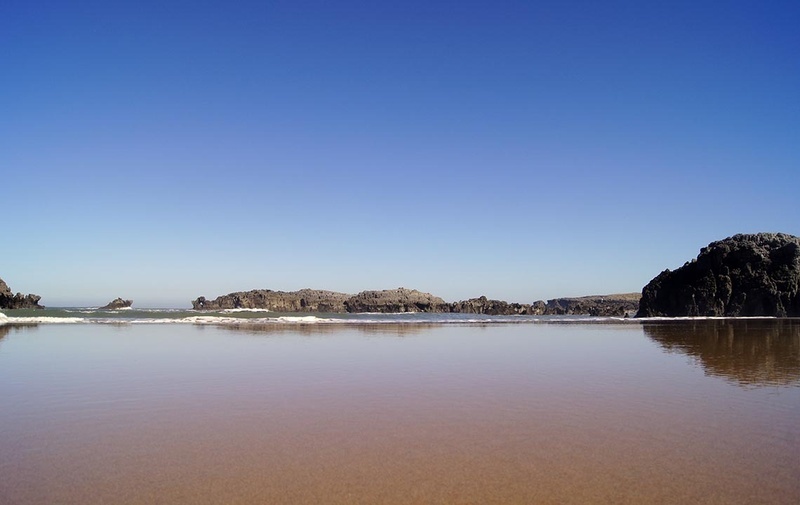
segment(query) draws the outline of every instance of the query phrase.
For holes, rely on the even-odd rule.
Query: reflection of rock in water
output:
[[[385,323],[367,324],[363,323],[351,324],[344,323],[330,324],[316,324],[250,323],[244,322],[240,324],[225,324],[217,326],[218,328],[257,335],[284,334],[289,333],[310,336],[326,335],[344,331],[357,331],[368,336],[395,336],[400,337],[418,334],[427,328],[442,326],[433,323],[429,324],[423,323]]]
[[[10,331],[10,329],[8,326],[4,325],[0,325],[0,339],[4,338]]]
[[[789,385],[800,381],[800,320],[730,320],[674,321],[642,324],[645,334],[670,352],[680,352],[697,359],[707,374],[722,377],[742,385],[759,386]]]

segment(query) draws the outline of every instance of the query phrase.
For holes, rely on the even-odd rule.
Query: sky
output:
[[[657,273],[692,260],[707,243],[736,234],[766,231],[800,234],[800,2],[793,1],[416,1],[96,1],[4,0],[0,5],[0,275],[14,291],[39,294],[47,306],[95,306],[120,296],[140,307],[189,307],[191,299],[253,289],[295,290],[307,287],[354,293],[369,289],[415,288],[452,301],[481,296],[525,303],[559,297],[639,291]]]

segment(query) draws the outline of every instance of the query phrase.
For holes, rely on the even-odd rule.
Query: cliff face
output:
[[[696,259],[673,271],[665,270],[644,287],[637,317],[675,316],[759,316],[800,317],[800,238],[790,235],[778,233],[760,233],[756,234],[740,234],[715,242],[702,249]]]
[[[8,285],[0,278],[0,309],[24,309],[31,308],[40,309],[45,308],[38,303],[41,298],[40,296],[31,294],[25,295],[21,293],[13,294]]]
[[[217,310],[242,308],[249,309],[265,309],[280,312],[346,312],[344,303],[351,295],[343,293],[321,290],[304,289],[294,292],[287,292],[268,290],[254,290],[246,292],[236,292],[218,297],[214,300],[208,300],[204,297],[200,297],[193,301],[192,305],[195,310]]]

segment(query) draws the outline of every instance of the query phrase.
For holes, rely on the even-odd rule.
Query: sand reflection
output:
[[[696,359],[708,375],[718,376],[743,386],[760,386],[793,385],[800,382],[800,321],[794,320],[704,320],[691,322],[673,322],[645,323],[643,327],[646,335],[658,343],[669,352],[680,352]]]

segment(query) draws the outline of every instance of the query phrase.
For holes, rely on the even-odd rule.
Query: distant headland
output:
[[[530,303],[512,303],[483,296],[455,302],[448,302],[432,294],[405,288],[362,292],[355,294],[313,289],[286,292],[267,289],[233,292],[210,300],[201,296],[191,302],[193,310],[206,311],[233,309],[263,309],[280,312],[363,313],[393,313],[416,312],[500,315],[585,315],[607,317],[691,317],[706,316],[729,317],[752,316],[800,317],[800,237],[781,233],[759,233],[755,234],[739,234],[710,244],[702,249],[697,257],[674,271],[667,269],[654,278],[638,293],[617,294],[541,300]],[[0,309],[45,308],[39,304],[40,295],[14,293],[0,278]],[[131,307],[132,301],[118,298],[102,308],[111,309]]]

